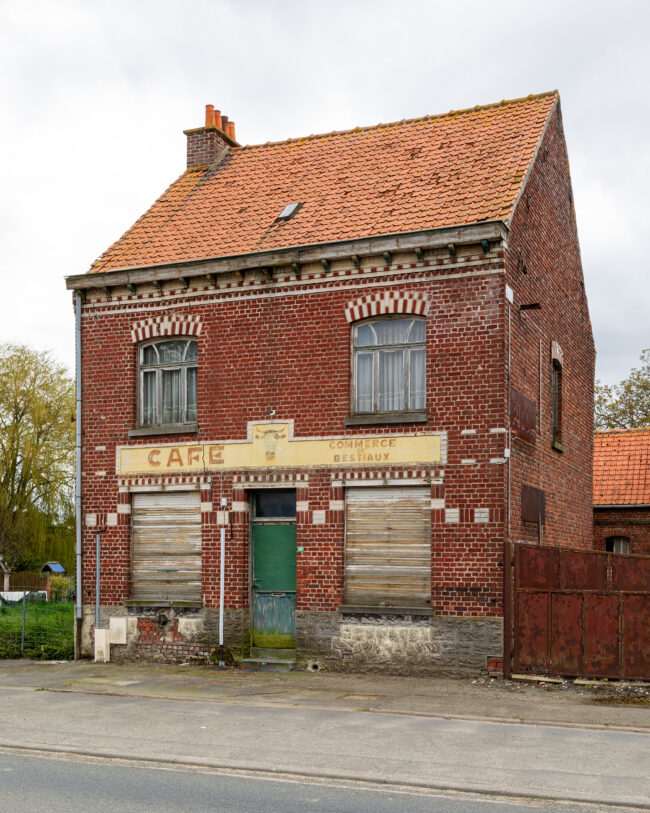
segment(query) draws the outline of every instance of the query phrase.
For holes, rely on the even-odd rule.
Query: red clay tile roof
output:
[[[602,431],[596,432],[594,440],[594,505],[650,505],[650,427],[636,429]]]
[[[557,91],[441,115],[253,146],[233,147],[219,167],[188,170],[176,180],[142,217],[92,265],[93,272],[234,255],[318,243],[468,224],[480,221],[508,220],[545,126],[558,99]],[[274,221],[287,204],[295,202],[304,203],[295,217],[280,224]]]

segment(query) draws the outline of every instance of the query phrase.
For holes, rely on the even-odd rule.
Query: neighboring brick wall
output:
[[[595,550],[604,551],[606,538],[613,536],[624,536],[630,539],[630,554],[650,556],[650,508],[635,507],[605,508],[594,507],[594,521],[593,546]]]
[[[541,344],[542,427],[533,446],[518,438],[512,440],[511,499],[511,538],[515,541],[533,542],[538,540],[538,525],[521,521],[521,485],[532,485],[546,492],[546,519],[542,542],[548,544],[591,549],[592,541],[593,402],[595,352],[583,279],[568,163],[559,105],[551,118],[512,222],[506,259],[506,281],[514,291],[511,333],[513,387],[534,402],[539,410],[539,361]],[[551,344],[558,341],[563,353],[563,452],[552,449]],[[520,311],[519,305],[539,302],[541,310]]]

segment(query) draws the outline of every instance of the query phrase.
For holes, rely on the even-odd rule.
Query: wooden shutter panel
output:
[[[431,595],[431,505],[429,488],[409,487],[363,487],[346,489],[346,535],[344,600],[346,604],[365,605],[429,606]]]
[[[201,530],[200,495],[198,491],[168,492],[135,493],[133,497],[132,528],[132,598],[140,600],[201,600]]]

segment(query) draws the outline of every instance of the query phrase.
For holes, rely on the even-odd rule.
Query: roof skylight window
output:
[[[287,220],[294,216],[302,205],[301,201],[287,205],[280,214],[277,219],[279,221],[283,220]]]

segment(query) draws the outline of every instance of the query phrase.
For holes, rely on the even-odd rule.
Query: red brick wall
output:
[[[650,508],[622,508],[604,509],[594,508],[594,525],[593,546],[595,550],[605,551],[605,540],[611,536],[624,536],[630,539],[630,554],[650,556]]]
[[[504,435],[490,433],[491,428],[504,426],[503,402],[504,370],[502,257],[495,253],[488,263],[477,246],[473,249],[474,266],[463,256],[445,258],[443,268],[416,269],[410,274],[395,276],[401,290],[427,291],[433,300],[427,323],[427,425],[344,427],[350,408],[350,327],[345,317],[345,304],[366,291],[354,283],[335,291],[331,282],[317,283],[309,294],[262,296],[258,284],[248,293],[239,284],[235,300],[231,291],[216,296],[209,286],[190,301],[163,300],[173,313],[199,315],[203,324],[199,338],[198,435],[128,439],[136,420],[136,347],[131,338],[132,323],[152,314],[135,308],[132,296],[96,303],[91,295],[83,316],[83,514],[97,514],[99,524],[118,510],[118,478],[115,472],[115,445],[246,438],[247,421],[269,419],[294,419],[296,437],[420,432],[424,429],[448,432],[448,460],[444,470],[444,485],[434,486],[434,496],[445,499],[445,507],[459,510],[459,523],[448,523],[442,510],[433,511],[432,605],[440,614],[500,614],[502,544],[504,536],[505,466],[489,462],[503,456]],[[298,564],[298,608],[330,611],[340,606],[343,586],[343,513],[329,511],[329,500],[342,500],[342,489],[331,486],[331,471],[309,471],[309,488],[299,499],[309,500],[309,508],[326,510],[326,525],[313,525],[310,514],[298,518],[298,540],[305,547]],[[118,603],[129,597],[129,514],[118,513],[118,525],[107,527],[102,539],[102,604]],[[227,607],[248,605],[248,515],[239,511],[233,518],[233,541],[228,540]],[[203,587],[207,606],[218,604],[218,559],[219,527],[214,512],[203,514]],[[94,528],[84,527],[84,601],[94,602]],[[233,498],[232,473],[212,476],[213,510],[218,511],[220,497]],[[475,508],[487,509],[489,522],[476,523]],[[447,279],[444,274],[459,271],[479,276]],[[246,496],[240,486],[233,496],[240,503]],[[495,274],[482,273],[491,267]]]
[[[506,258],[507,282],[514,290],[511,331],[512,386],[539,406],[539,349],[541,340],[542,424],[534,445],[513,437],[511,473],[511,539],[530,542],[538,539],[538,525],[521,522],[521,487],[525,484],[542,489],[546,492],[546,524],[543,530],[543,543],[590,549],[592,542],[593,389],[595,353],[584,287],[567,155],[559,106],[550,120],[533,167],[512,221]],[[551,341],[558,341],[563,351],[563,453],[552,448]],[[541,310],[520,311],[519,305],[539,302]]]
[[[524,527],[518,518],[522,482],[545,489],[547,497],[546,543],[591,547],[592,396],[594,352],[583,285],[560,118],[553,118],[512,224],[507,255],[497,250],[484,257],[479,245],[450,254],[446,249],[432,252],[424,263],[364,270],[366,282],[350,267],[293,282],[285,288],[252,275],[221,290],[203,284],[187,291],[115,292],[112,301],[93,291],[83,312],[83,514],[96,514],[99,525],[117,514],[117,524],[108,525],[102,541],[102,604],[118,604],[130,596],[130,523],[127,491],[120,492],[115,467],[116,445],[246,439],[249,420],[294,419],[296,437],[446,431],[447,459],[432,487],[432,497],[445,505],[432,510],[432,608],[440,615],[502,615],[502,546],[507,532],[507,358],[509,349],[504,273],[515,292],[510,340],[513,386],[537,402],[539,339],[543,350],[542,433],[533,447],[513,439],[511,463],[511,538],[536,539],[537,528]],[[432,304],[427,319],[427,425],[344,427],[350,408],[350,327],[345,317],[345,304],[363,294],[397,290],[427,293]],[[198,435],[128,439],[128,430],[136,426],[136,348],[130,333],[136,320],[166,314],[200,316],[198,400]],[[332,471],[309,471],[308,488],[298,482],[298,500],[309,502],[309,510],[298,517],[298,609],[335,610],[342,601],[344,536],[343,511],[330,511],[330,500],[341,501],[342,488],[332,485]],[[234,473],[215,474],[203,497],[212,501],[213,511],[203,513],[203,589],[206,606],[216,606],[219,598],[219,497],[244,503],[247,493]],[[249,592],[249,525],[247,512],[237,510],[227,531],[226,607],[247,607]],[[564,454],[550,448],[550,341],[559,341],[564,353]],[[94,602],[94,527],[84,527],[83,602]],[[540,302],[543,310],[519,314],[520,303]],[[312,510],[326,510],[325,525],[314,525]],[[286,283],[294,279],[289,271],[278,274]],[[409,475],[402,470],[382,477]]]

